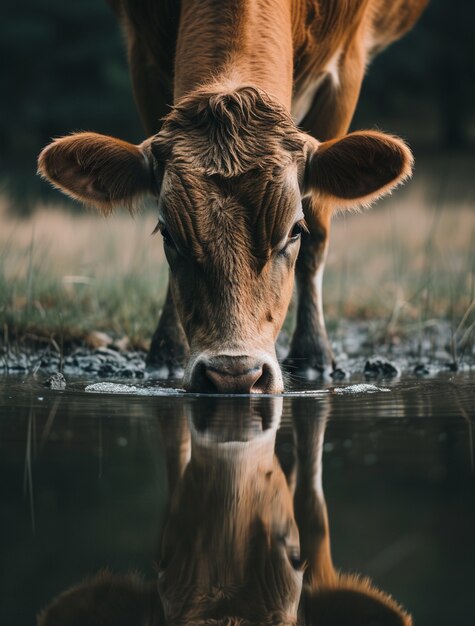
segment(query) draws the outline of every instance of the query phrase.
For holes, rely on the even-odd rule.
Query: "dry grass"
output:
[[[119,336],[128,336],[134,344],[139,344],[149,335],[158,317],[166,286],[167,269],[163,257],[162,245],[159,237],[149,237],[156,223],[152,214],[143,214],[133,219],[127,214],[119,214],[108,220],[87,212],[77,214],[61,208],[42,206],[27,220],[18,220],[8,215],[4,208],[0,206],[0,321],[5,333],[19,337],[40,337],[45,340],[64,334],[66,339],[83,338],[90,330],[105,330]]]
[[[340,314],[347,316],[388,316],[398,305],[403,306],[417,318],[421,314],[420,307],[425,307],[424,318],[429,314],[445,318],[463,314],[474,298],[475,229],[475,209],[468,204],[430,203],[425,182],[421,181],[379,203],[376,208],[364,214],[348,214],[337,217],[334,223],[332,242],[327,264],[325,291],[326,308],[331,317]]]
[[[474,163],[466,160],[448,162],[439,158],[431,162],[423,159],[414,181],[366,213],[340,215],[335,219],[326,273],[324,299],[327,318],[332,327],[341,317],[385,320],[388,333],[400,332],[412,325],[430,324],[434,318],[449,319],[460,337],[472,338],[475,321],[475,213],[471,175]],[[159,236],[149,237],[155,225],[155,213],[145,213],[132,220],[128,214],[120,213],[107,220],[90,212],[74,213],[64,208],[39,206],[33,216],[26,220],[15,219],[0,205],[0,322],[5,337],[55,339],[83,338],[90,330],[105,330],[119,337],[128,336],[134,345],[144,345],[154,329],[165,291],[167,270]]]

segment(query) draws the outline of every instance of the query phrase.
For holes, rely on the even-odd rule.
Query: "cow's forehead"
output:
[[[233,179],[207,175],[203,172],[192,170],[182,165],[170,163],[165,169],[160,197],[160,219],[185,248],[189,249],[197,257],[207,256],[204,246],[209,250],[210,246],[224,244],[230,249],[237,246],[246,247],[253,256],[265,257],[274,246],[284,237],[295,220],[303,218],[298,180],[298,168],[294,165],[279,167],[257,168]]]
[[[305,153],[306,137],[295,126],[288,112],[279,102],[257,88],[242,87],[232,91],[224,92],[208,91],[204,88],[180,100],[165,119],[159,133],[152,138],[151,149],[158,162],[179,163],[195,172],[201,170],[208,175],[218,175],[224,178],[234,178],[248,173],[258,168],[282,167],[302,159]]]

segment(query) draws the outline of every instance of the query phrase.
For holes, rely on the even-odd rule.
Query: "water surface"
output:
[[[223,525],[244,529],[240,508],[228,515],[217,503],[202,512],[199,495],[208,503],[206,485],[216,482],[216,490],[232,500],[239,489],[252,500],[252,472],[260,476],[254,458],[266,459],[275,479],[285,475],[286,482],[276,482],[270,512],[259,512],[260,519],[286,520],[285,555],[272,560],[273,569],[281,568],[298,593],[298,566],[295,577],[288,565],[302,546],[293,530],[293,510],[288,510],[289,494],[299,484],[295,468],[298,462],[302,476],[313,471],[317,483],[323,471],[323,490],[311,506],[328,511],[326,531],[336,569],[370,576],[376,586],[390,594],[414,616],[415,624],[473,625],[473,570],[475,563],[475,500],[474,459],[475,379],[473,374],[441,374],[429,380],[406,378],[391,384],[376,384],[391,390],[372,393],[335,393],[334,387],[313,386],[318,393],[275,398],[117,395],[84,392],[86,385],[94,381],[76,380],[64,392],[52,391],[33,378],[3,378],[0,383],[1,544],[0,623],[17,626],[35,623],[35,615],[58,594],[105,566],[117,573],[137,569],[148,579],[155,580],[157,567],[172,569],[171,563],[181,559],[202,563],[230,551],[223,569],[240,568],[240,582],[249,594],[256,593],[260,582],[254,581],[249,548],[236,543],[236,536],[217,538]],[[190,432],[196,456],[197,477],[188,498],[197,497],[194,527],[215,528],[212,540],[187,525],[194,511],[170,513],[169,492],[178,486],[190,453]],[[178,527],[195,538],[187,544],[180,536],[163,540],[163,528]],[[301,516],[298,532],[305,544],[306,518]],[[165,559],[158,545],[178,546]],[[274,450],[279,466],[271,465]],[[253,529],[249,541],[259,534]]]

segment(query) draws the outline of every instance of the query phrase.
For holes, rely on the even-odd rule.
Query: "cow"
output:
[[[158,201],[158,224],[170,270],[167,295],[147,361],[172,375],[185,362],[184,385],[187,390],[214,393],[280,393],[284,387],[282,372],[276,357],[275,341],[287,312],[296,276],[298,296],[295,329],[285,364],[303,375],[328,374],[335,364],[325,327],[322,304],[322,281],[332,215],[338,210],[366,207],[404,181],[411,173],[413,155],[402,140],[375,130],[347,133],[356,106],[365,69],[374,55],[409,30],[425,7],[427,0],[130,0],[110,0],[125,32],[135,99],[149,138],[138,145],[87,131],[56,139],[39,154],[39,173],[66,194],[109,215],[119,204],[134,210],[146,194]]]
[[[263,397],[242,402],[220,400],[212,405],[190,404],[188,417],[175,405],[173,414],[159,415],[168,476],[168,500],[158,542],[159,546],[156,562],[157,579],[146,583],[138,574],[120,575],[106,570],[64,592],[40,613],[38,626],[72,626],[76,625],[127,626],[134,623],[149,626],[177,626],[186,624],[224,626],[251,626],[259,624],[297,626],[412,626],[411,616],[386,593],[376,588],[368,578],[341,573],[334,568],[331,555],[329,523],[322,485],[322,454],[325,428],[331,405],[323,399],[314,415],[308,416],[308,402],[295,399],[292,404],[292,422],[283,434],[279,443],[289,449],[295,444],[294,463],[284,471],[276,444],[283,406],[282,398]]]

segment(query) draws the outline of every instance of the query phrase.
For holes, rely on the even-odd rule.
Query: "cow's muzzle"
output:
[[[266,359],[243,356],[217,355],[219,356],[202,356],[196,360],[190,373],[188,390],[192,392],[224,394],[279,393],[283,391],[282,377],[277,364],[272,362],[270,358]]]

